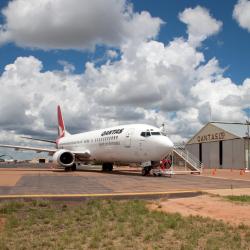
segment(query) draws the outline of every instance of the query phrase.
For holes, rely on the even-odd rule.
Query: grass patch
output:
[[[226,196],[225,198],[230,201],[239,202],[250,203],[250,196],[246,195],[236,196],[232,195],[230,196]]]
[[[139,201],[94,200],[77,204],[72,204],[65,202],[50,202],[46,201],[28,202],[16,202],[0,203],[0,218],[5,218],[5,224],[0,233],[0,249],[248,249],[250,241],[250,228],[244,225],[236,227],[232,227],[222,222],[196,216],[183,217],[179,214],[168,214],[157,211],[149,211],[146,207],[146,202]]]

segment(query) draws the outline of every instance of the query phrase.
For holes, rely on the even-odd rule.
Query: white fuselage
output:
[[[173,144],[167,136],[162,135],[159,129],[152,126],[141,124],[131,124],[104,129],[72,135],[61,138],[58,142],[58,149],[64,149],[77,152],[89,151],[90,156],[90,160],[95,160],[105,162],[132,162],[139,163],[149,161],[159,161],[171,151],[173,147]]]

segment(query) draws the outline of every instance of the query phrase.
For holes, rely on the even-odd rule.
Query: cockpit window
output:
[[[159,132],[151,132],[151,135],[161,135],[161,133]]]
[[[141,136],[145,137],[145,135],[146,137],[145,132],[141,132]]]
[[[141,136],[145,137],[149,137],[151,135],[149,131],[145,132],[141,132]]]

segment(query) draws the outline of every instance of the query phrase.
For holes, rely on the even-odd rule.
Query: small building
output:
[[[186,145],[186,149],[192,154],[196,156],[203,164],[205,168],[223,168],[250,169],[250,151],[249,124],[239,123],[213,122],[209,122],[211,123],[206,124],[202,129],[189,140]]]
[[[36,164],[41,163],[48,163],[49,161],[49,159],[45,158],[32,158],[34,159],[30,160],[30,163]]]

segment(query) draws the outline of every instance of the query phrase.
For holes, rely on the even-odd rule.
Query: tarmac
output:
[[[73,200],[81,200],[101,198],[130,199],[150,199],[162,197],[173,198],[195,196],[204,193],[219,195],[243,194],[250,195],[250,173],[246,173],[243,178],[235,173],[235,178],[220,174],[209,176],[209,170],[203,175],[178,174],[168,177],[141,176],[140,169],[132,168],[116,168],[110,173],[101,172],[100,167],[88,168],[83,168],[74,172],[67,172],[51,169],[47,167],[43,167],[39,166],[26,166],[18,167],[9,166],[0,168],[0,200],[17,199],[40,199]]]

